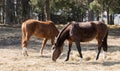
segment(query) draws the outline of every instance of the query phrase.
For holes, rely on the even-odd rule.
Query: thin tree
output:
[[[5,0],[5,24],[13,24],[14,22],[14,16],[15,18],[14,9],[14,0]]]
[[[89,8],[90,3],[94,0],[88,0],[88,21],[93,21],[94,19],[94,14],[93,10]]]
[[[46,2],[45,9],[45,16],[46,20],[50,20],[50,0],[46,0],[45,4]]]

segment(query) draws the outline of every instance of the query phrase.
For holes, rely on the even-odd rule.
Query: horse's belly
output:
[[[97,33],[95,31],[94,33],[92,32],[90,33],[80,33],[76,35],[77,34],[74,34],[71,36],[73,40],[75,40],[76,42],[76,40],[81,42],[85,42],[93,40],[95,37],[96,39]]]
[[[35,32],[34,35],[39,38],[45,38],[47,35],[46,36],[45,32]]]
[[[52,33],[51,35],[50,32],[46,31],[47,32],[41,31],[37,31],[33,34],[37,37],[40,38],[49,38],[47,39],[51,38]]]
[[[85,42],[93,40],[95,37],[96,36],[92,37],[88,38],[90,37],[86,37],[80,38],[80,42]]]
[[[45,36],[40,34],[34,34],[36,37],[41,38],[45,38]]]
[[[89,34],[85,34],[79,37],[82,37],[79,39],[86,41],[90,41],[94,39],[94,37],[95,39],[97,35],[96,32]]]

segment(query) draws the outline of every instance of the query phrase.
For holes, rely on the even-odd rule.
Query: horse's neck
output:
[[[68,30],[64,32],[59,36],[59,37],[57,41],[58,46],[62,46],[64,42],[69,36],[69,30]]]
[[[69,36],[69,29],[67,29],[71,24],[72,23],[68,23],[62,30],[59,34],[57,40],[57,44],[58,46],[62,46],[64,42]]]

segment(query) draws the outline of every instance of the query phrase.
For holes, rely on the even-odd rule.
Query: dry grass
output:
[[[81,48],[82,46],[82,53],[84,58],[83,59],[82,63],[79,62],[79,55],[76,49],[76,48],[75,44],[73,44],[71,53],[70,58],[71,59],[67,62],[64,62],[68,48],[67,49],[68,45],[66,45],[64,46],[64,50],[62,54],[57,61],[58,62],[52,62],[51,57],[52,53],[51,50],[50,41],[48,42],[44,51],[44,56],[40,56],[39,50],[41,45],[41,39],[39,39],[32,37],[29,43],[28,51],[29,55],[28,57],[23,57],[25,56],[21,55],[21,33],[20,28],[5,28],[0,27],[0,63],[0,71],[120,71],[120,35],[120,26],[108,26],[110,27],[109,31],[108,44],[109,45],[108,50],[107,56],[106,60],[103,61],[102,57],[102,53],[101,51],[100,57],[98,61],[95,60],[97,51],[97,47],[96,40],[94,40],[90,42],[82,43]],[[60,29],[64,26],[62,25],[61,24]],[[66,44],[68,43],[66,42],[65,42]]]

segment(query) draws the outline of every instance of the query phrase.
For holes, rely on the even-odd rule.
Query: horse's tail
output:
[[[23,48],[25,46],[23,45],[25,41],[26,35],[26,31],[25,27],[26,27],[24,23],[22,23],[21,32],[22,30],[22,42],[21,43]]]
[[[107,52],[108,45],[107,42],[108,34],[108,30],[103,40],[102,44],[103,50]]]

